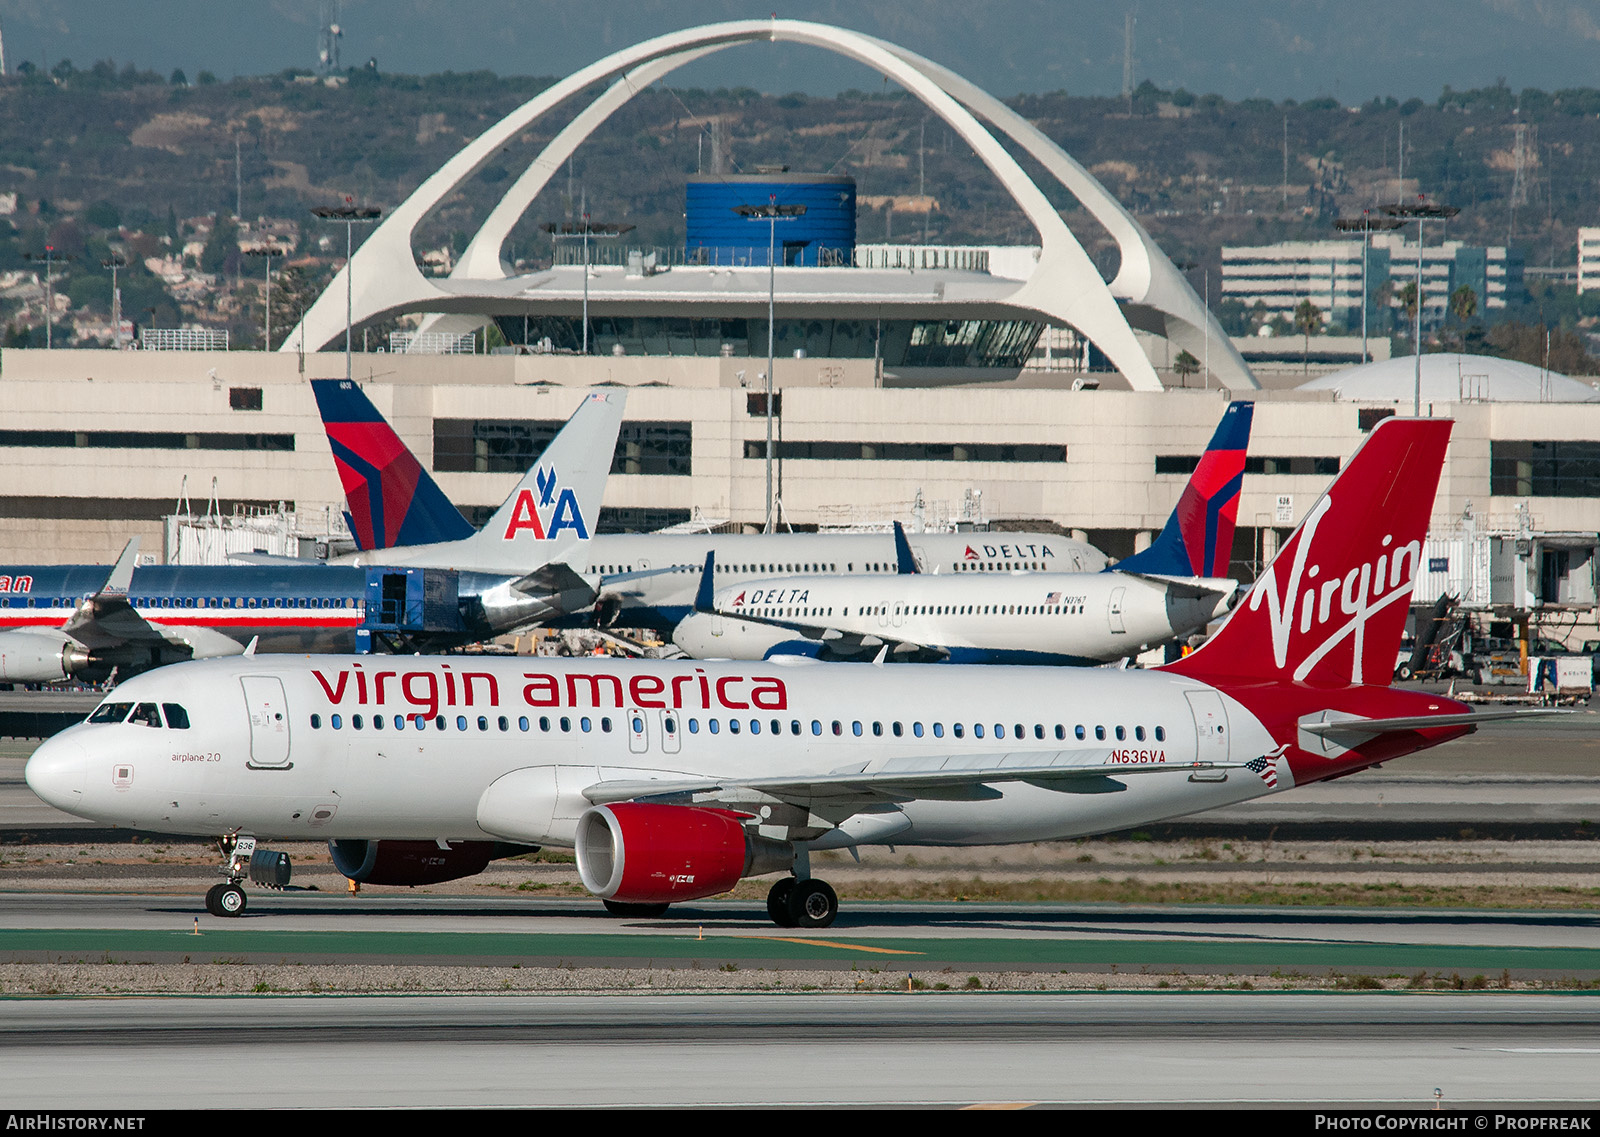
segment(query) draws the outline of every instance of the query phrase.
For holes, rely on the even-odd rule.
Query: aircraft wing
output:
[[[587,592],[592,600],[596,592],[594,579],[586,578],[564,562],[552,562],[513,581],[510,586],[519,593],[532,596],[551,596],[574,592]]]
[[[1111,764],[1109,750],[1090,753],[1086,762],[1084,752],[963,755],[959,757],[893,760],[876,770],[841,771],[793,777],[663,780],[618,780],[597,782],[581,792],[594,805],[636,800],[733,803],[769,799],[805,808],[836,823],[867,808],[918,800],[982,801],[1002,796],[992,783],[1021,782],[1064,793],[1122,792],[1126,787],[1119,779],[1132,775],[1193,773],[1242,768],[1244,763],[1187,763]]]
[[[101,588],[83,602],[60,629],[90,649],[102,649],[126,643],[166,641],[163,633],[137,613],[128,601],[127,594],[137,559],[140,539],[130,538]]]

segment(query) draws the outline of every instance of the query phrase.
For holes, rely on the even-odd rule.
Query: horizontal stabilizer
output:
[[[1571,714],[1570,711],[1553,708],[1508,708],[1483,710],[1466,713],[1408,716],[1374,719],[1355,717],[1343,717],[1314,721],[1300,720],[1299,729],[1317,736],[1373,734],[1459,726],[1473,726],[1487,722]]]

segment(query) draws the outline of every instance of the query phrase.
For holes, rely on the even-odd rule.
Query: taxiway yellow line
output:
[[[750,938],[778,942],[784,942],[802,945],[842,949],[881,954],[922,955],[927,953],[916,951],[869,946],[839,941],[830,941],[782,937],[752,937]]]

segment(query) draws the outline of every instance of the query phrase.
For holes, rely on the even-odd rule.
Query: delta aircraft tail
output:
[[[347,501],[347,520],[358,549],[365,550],[463,540],[477,531],[455,507],[360,388],[352,381],[337,379],[313,379],[311,383]]]
[[[1230,404],[1158,539],[1146,549],[1117,563],[1111,570],[1158,576],[1226,578],[1229,571],[1238,506],[1255,403],[1241,400]]]
[[[1162,669],[1207,682],[1229,686],[1296,683],[1322,687],[1383,686],[1390,683],[1453,422],[1448,420],[1391,418],[1379,424],[1316,503],[1216,634],[1194,653]]]

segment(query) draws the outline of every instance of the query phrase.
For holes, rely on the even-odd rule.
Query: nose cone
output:
[[[34,793],[45,802],[66,812],[81,813],[88,763],[88,752],[78,741],[69,737],[57,736],[45,741],[31,756],[25,766],[25,780]]]

